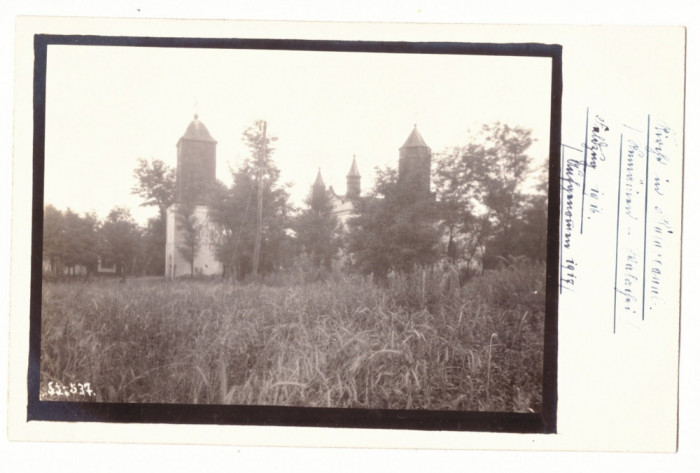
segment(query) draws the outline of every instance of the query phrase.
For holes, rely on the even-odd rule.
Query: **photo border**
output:
[[[275,39],[149,37],[137,36],[59,35],[36,34],[34,38],[32,236],[28,388],[27,421],[40,421],[238,425],[367,428],[525,433],[556,433],[557,401],[558,302],[560,182],[560,159],[562,88],[562,49],[560,45],[532,43],[503,43],[419,42]],[[496,412],[372,409],[263,406],[69,402],[39,400],[40,372],[44,181],[47,53],[49,45],[108,46],[343,52],[547,57],[552,58],[549,154],[547,255],[542,398],[542,411],[536,414]]]

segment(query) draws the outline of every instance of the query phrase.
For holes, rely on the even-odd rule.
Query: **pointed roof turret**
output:
[[[418,147],[422,147],[429,148],[425,142],[420,134],[417,129],[417,125],[414,124],[414,128],[409,136],[401,148]]]
[[[210,142],[216,143],[216,141],[211,135],[203,123],[199,120],[199,116],[195,112],[193,121],[189,125],[184,135],[180,139]]]
[[[319,167],[316,179],[313,185],[313,187],[320,187],[325,189],[325,185],[323,180],[322,177],[320,167]]]
[[[349,172],[347,176],[345,177],[361,177],[358,170],[355,156],[353,156],[353,159],[351,167]]]

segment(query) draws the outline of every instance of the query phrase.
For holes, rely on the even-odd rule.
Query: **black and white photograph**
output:
[[[51,419],[52,405],[79,406],[87,419],[141,421],[133,409],[161,409],[153,419],[164,422],[171,406],[201,409],[174,420],[229,423],[555,432],[557,283],[558,253],[559,204],[558,145],[552,145],[552,132],[558,133],[561,83],[557,83],[556,46],[536,44],[409,43],[235,40],[208,41],[43,36],[46,66],[35,75],[35,169],[42,169],[34,191],[33,310],[35,367],[30,359],[30,403]]]

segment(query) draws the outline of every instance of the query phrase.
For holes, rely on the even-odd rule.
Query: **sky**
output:
[[[49,45],[48,53],[46,114],[45,203],[82,212],[94,211],[103,219],[114,206],[128,207],[140,224],[157,214],[155,207],[140,207],[141,199],[130,191],[135,182],[133,174],[138,158],[157,159],[176,167],[176,145],[196,112],[217,142],[217,178],[227,184],[231,182],[230,169],[238,167],[250,153],[240,136],[257,119],[267,120],[269,133],[278,138],[273,158],[281,171],[281,181],[290,183],[291,202],[301,205],[320,167],[325,183],[345,193],[345,177],[355,155],[362,180],[363,192],[373,186],[374,167],[397,166],[399,149],[415,125],[434,153],[468,143],[470,132],[477,132],[482,125],[498,121],[531,129],[536,140],[528,154],[539,164],[548,158],[551,59],[545,58],[450,55],[197,49]]]

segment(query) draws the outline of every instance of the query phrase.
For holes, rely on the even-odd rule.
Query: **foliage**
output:
[[[534,193],[526,193],[524,187],[532,175],[531,157],[526,154],[533,141],[530,130],[499,123],[484,126],[479,134],[471,138],[471,144],[450,149],[438,155],[434,179],[441,209],[441,224],[447,236],[447,254],[453,261],[460,260],[469,263],[480,252],[483,267],[494,267],[498,256],[525,255],[535,260],[543,260],[546,255],[546,184],[542,178]]]
[[[292,209],[288,201],[289,197],[286,187],[279,184],[279,171],[271,157],[274,150],[271,144],[277,141],[275,137],[266,136],[266,153],[259,153],[263,140],[258,127],[259,121],[244,132],[243,139],[249,146],[251,154],[233,175],[233,185],[229,188],[218,182],[212,194],[210,219],[215,230],[212,234],[217,258],[222,264],[226,275],[242,279],[252,271],[252,257],[255,243],[256,221],[256,200],[258,186],[257,171],[258,160],[263,164],[263,187],[261,265],[263,274],[273,271],[280,267],[283,261],[288,238],[287,231],[290,225],[290,213]]]
[[[342,244],[342,227],[333,212],[333,208],[329,192],[324,186],[314,186],[306,200],[307,208],[296,218],[294,227],[297,236],[297,240],[316,268],[322,267],[327,270],[331,269],[332,258],[336,255]]]
[[[44,209],[43,244],[43,257],[51,264],[51,272],[56,276],[63,273],[64,268],[73,268],[78,265],[83,266],[87,272],[96,270],[99,246],[97,231],[98,227],[97,217],[91,213],[86,213],[82,217],[70,210],[60,211],[48,204]]]
[[[139,255],[139,263],[140,273],[160,276],[164,274],[165,262],[165,248],[166,222],[157,217],[147,219],[146,225],[141,230],[141,247]]]
[[[144,200],[141,206],[154,206],[158,207],[160,220],[165,223],[166,218],[167,208],[175,202],[175,187],[176,185],[175,170],[167,165],[162,161],[158,159],[153,159],[150,163],[142,158],[138,158],[138,167],[134,170],[133,175],[137,182],[131,189],[132,194],[137,194]]]
[[[499,271],[488,271],[453,294],[441,292],[439,272],[419,271],[390,277],[384,290],[358,276],[286,287],[245,286],[184,280],[172,282],[147,280],[125,285],[105,280],[81,285],[54,283],[44,285],[42,298],[41,399],[52,399],[45,391],[48,381],[91,382],[98,394],[93,400],[111,402],[201,403],[370,408],[538,412],[541,407],[544,306],[544,265],[519,262]]]
[[[154,219],[150,218],[144,231],[144,245],[142,249],[143,263],[143,269],[147,274],[160,275],[164,274],[165,268],[165,254],[167,209],[174,203],[176,186],[175,170],[158,159],[153,159],[149,162],[142,158],[139,158],[137,167],[133,173],[136,183],[131,190],[132,194],[138,194],[143,200],[141,206],[157,206],[159,215]]]
[[[377,170],[377,183],[372,193],[359,201],[356,217],[349,220],[348,250],[353,254],[356,267],[364,274],[373,274],[376,280],[383,281],[391,270],[405,272],[410,271],[417,267],[434,263],[438,255],[439,233],[434,224],[437,216],[435,201],[429,196],[421,196],[399,186],[396,171],[392,169]]]
[[[194,277],[194,261],[200,249],[202,238],[203,225],[199,222],[195,212],[195,206],[183,204],[179,204],[176,211],[176,217],[178,231],[182,234],[182,243],[177,249],[183,257],[190,265],[191,273],[191,277]]]
[[[51,205],[44,206],[43,229],[43,259],[51,261],[51,270],[55,275],[59,275],[59,264],[63,257],[65,250],[66,240],[63,213]]]
[[[470,261],[481,243],[482,234],[476,226],[482,223],[474,213],[474,208],[477,204],[478,176],[481,171],[479,162],[471,158],[477,154],[477,145],[473,143],[463,148],[457,148],[447,151],[438,159],[433,179],[439,206],[440,224],[447,236],[446,255],[453,264],[462,259]]]
[[[275,149],[274,144],[278,139],[277,137],[266,133],[264,137],[262,132],[264,120],[257,120],[243,132],[242,140],[249,150],[250,154],[244,161],[238,172],[251,176],[257,176],[258,166],[262,166],[263,174],[263,180],[272,183],[277,183],[280,176],[280,172],[272,159]]]
[[[102,239],[102,255],[111,260],[116,262],[118,272],[123,278],[128,274],[132,274],[136,273],[137,256],[139,255],[141,233],[139,228],[133,219],[129,210],[125,208],[116,207],[111,210],[103,224],[100,231]]]

